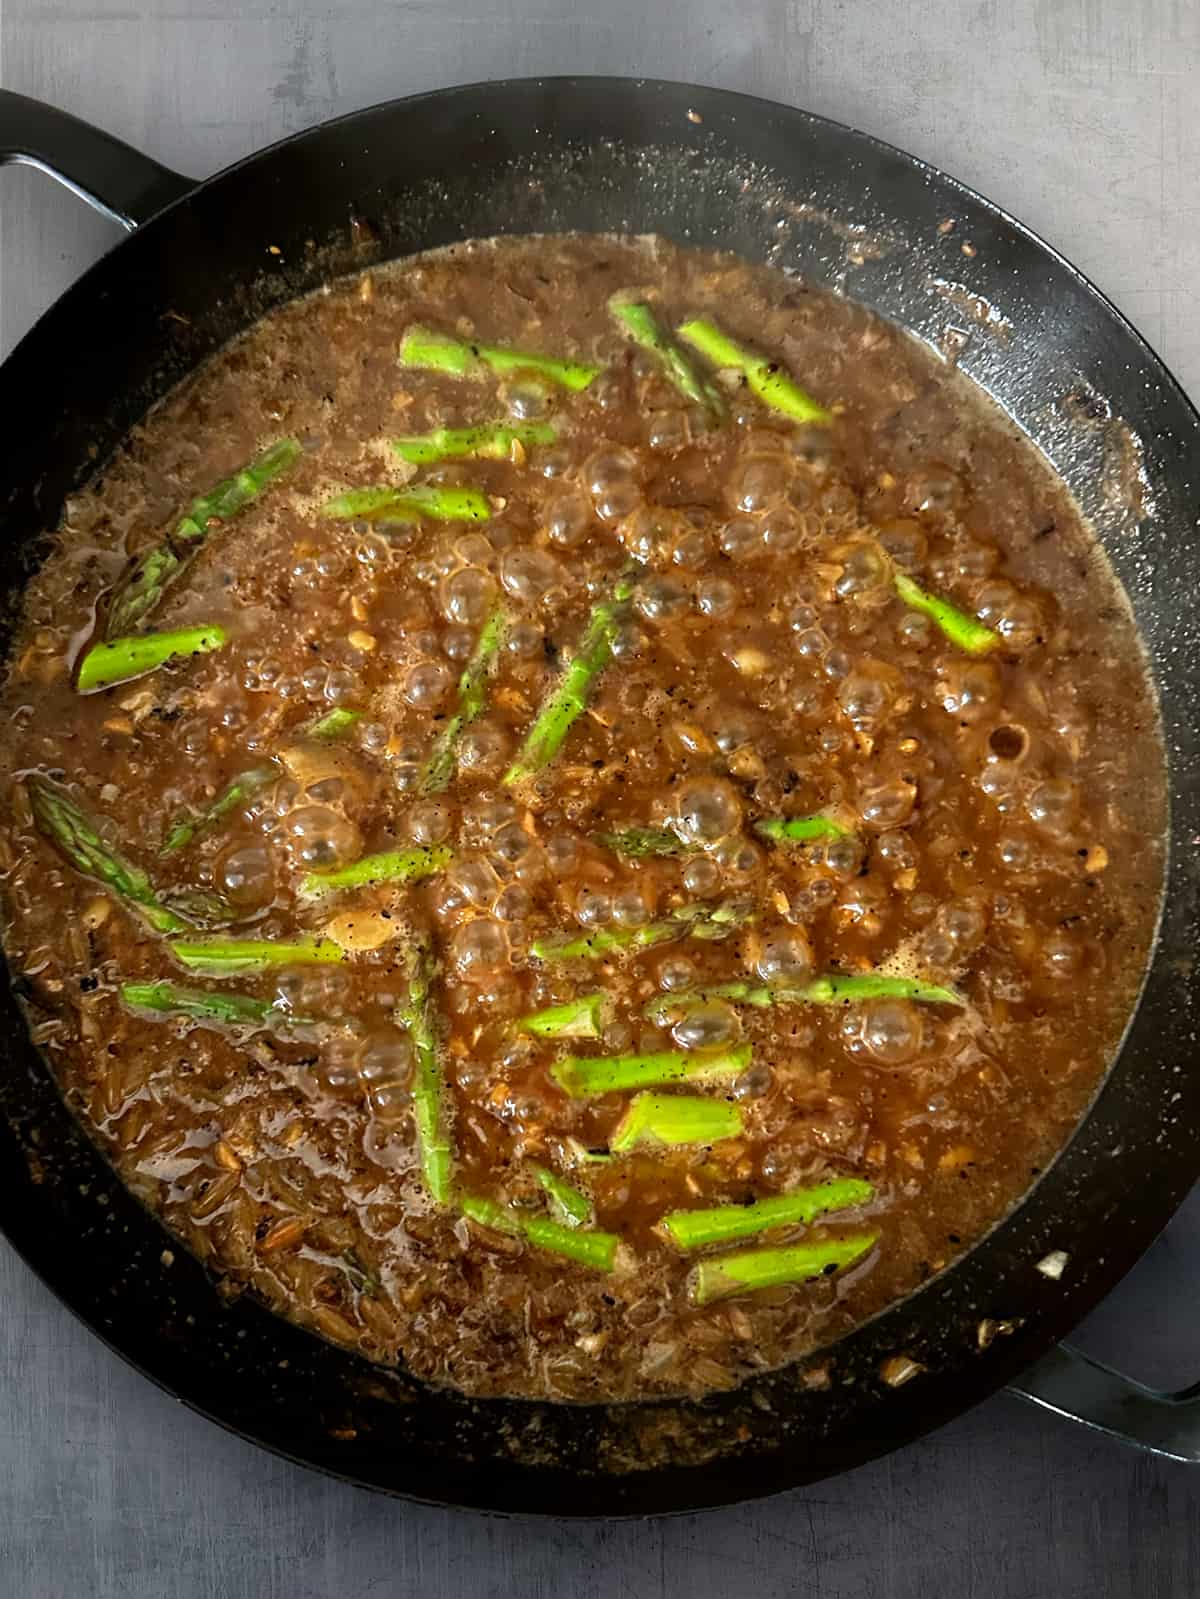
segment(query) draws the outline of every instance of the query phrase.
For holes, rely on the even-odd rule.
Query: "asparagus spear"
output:
[[[1002,643],[1000,635],[951,603],[925,591],[904,573],[897,572],[894,576],[895,588],[901,600],[908,606],[930,617],[946,637],[957,647],[972,655],[983,655]]]
[[[455,376],[464,376],[478,372],[481,365],[478,350],[473,346],[436,333],[418,324],[409,328],[401,344],[398,357],[400,365],[418,369],[439,371]]]
[[[356,1252],[351,1248],[342,1253],[345,1272],[356,1292],[371,1297],[378,1297],[382,1290],[382,1281],[376,1274],[365,1267]]]
[[[566,1227],[577,1228],[583,1226],[592,1219],[592,1204],[586,1195],[552,1170],[540,1164],[533,1164],[532,1169],[538,1182],[545,1192],[558,1218]]]
[[[218,893],[194,887],[159,891],[160,902],[190,925],[201,930],[226,927],[238,919],[236,911],[229,901]]]
[[[787,1002],[803,1002],[803,990],[774,989],[766,985],[754,984],[744,980],[734,980],[698,989],[663,994],[653,997],[644,1007],[643,1014],[649,1019],[659,1022],[676,1013],[683,1014],[713,1000],[723,999],[757,1008],[763,1008]]]
[[[773,817],[761,819],[754,824],[755,832],[775,843],[807,842],[816,839],[842,837],[851,835],[851,830],[833,817],[818,813],[812,815],[787,818]]]
[[[658,1086],[675,1082],[697,1082],[727,1080],[737,1077],[749,1066],[752,1058],[752,1047],[747,1043],[730,1049],[701,1054],[661,1052],[612,1056],[583,1057],[567,1056],[552,1066],[550,1074],[571,1098],[588,1098],[614,1092]]]
[[[739,1107],[724,1100],[685,1095],[667,1095],[642,1092],[634,1097],[610,1141],[610,1149],[615,1153],[623,1153],[645,1144],[675,1146],[712,1144],[719,1140],[736,1136],[743,1131],[742,1113]]]
[[[437,1022],[431,992],[435,969],[432,953],[427,943],[422,941],[414,946],[409,955],[409,988],[406,1000],[397,1008],[396,1019],[409,1033],[415,1056],[415,1069],[412,1092],[422,1175],[431,1198],[439,1205],[447,1205],[451,1197],[451,1151],[447,1128],[443,1072],[437,1035]]]
[[[588,1148],[577,1139],[568,1137],[561,1142],[570,1155],[570,1162],[573,1167],[609,1163],[615,1158],[609,1151]]]
[[[345,951],[331,939],[308,937],[289,942],[269,940],[226,940],[192,941],[173,939],[168,946],[172,955],[187,969],[202,975],[221,978],[275,968],[297,965],[339,963],[345,959]]]
[[[805,1002],[816,1004],[848,1003],[877,998],[898,998],[921,1002],[962,1007],[966,1001],[951,988],[914,979],[868,973],[845,975],[828,975],[806,984],[803,990]]]
[[[164,905],[146,873],[131,863],[104,841],[98,830],[97,821],[60,788],[36,774],[30,774],[25,781],[34,820],[38,830],[55,844],[78,871],[105,884],[137,910],[153,929],[161,933],[185,931],[190,923]]]
[[[548,961],[576,958],[597,959],[620,950],[641,950],[672,939],[688,937],[709,941],[720,941],[753,918],[753,907],[735,902],[724,902],[714,907],[700,904],[683,905],[674,911],[670,920],[654,923],[635,929],[598,929],[591,933],[565,938],[538,938],[531,946],[530,953],[539,960]]]
[[[314,720],[301,730],[303,736],[325,742],[339,739],[351,729],[361,718],[363,712],[341,707],[336,707]]]
[[[593,607],[578,649],[556,687],[552,690],[527,734],[515,761],[504,775],[503,782],[510,787],[542,770],[556,755],[574,721],[585,709],[600,675],[611,659],[613,642],[625,617],[628,602],[634,590],[634,573],[622,575],[615,585],[611,597]]]
[[[279,773],[278,766],[272,764],[248,770],[235,777],[209,806],[197,816],[181,820],[172,827],[159,851],[160,857],[169,855],[188,845],[196,835],[212,826],[229,812],[275,779]]]
[[[964,1005],[962,997],[949,988],[915,979],[869,973],[850,975],[836,974],[822,977],[796,987],[759,985],[737,980],[704,988],[657,996],[646,1004],[643,1012],[648,1018],[659,1022],[676,1013],[683,1014],[715,999],[724,999],[758,1008],[802,1004],[850,1003],[876,998],[897,998],[926,1003]]]
[[[568,938],[537,938],[531,946],[530,952],[537,960],[550,961],[578,958],[598,959],[617,950],[646,948],[663,941],[683,936],[681,927],[671,923],[655,923],[636,929],[598,929],[591,933]]]
[[[557,429],[548,422],[490,423],[460,428],[437,428],[426,434],[404,436],[392,440],[391,448],[403,459],[414,464],[426,464],[449,458],[508,459],[514,442],[524,446],[553,443],[558,437]]]
[[[581,1264],[606,1273],[612,1273],[620,1240],[616,1234],[596,1229],[573,1228],[544,1217],[531,1217],[522,1221],[521,1229],[527,1239],[538,1248],[572,1259]]]
[[[698,1305],[769,1287],[795,1284],[845,1268],[866,1254],[876,1242],[878,1233],[868,1233],[806,1243],[786,1248],[754,1250],[699,1261],[691,1274],[690,1285],[692,1299]]]
[[[685,398],[703,407],[712,422],[719,423],[728,412],[722,392],[698,371],[657,319],[647,304],[629,301],[615,296],[609,300],[610,314],[624,326],[635,342],[657,355],[672,383]]]
[[[277,441],[251,463],[192,502],[187,512],[164,542],[137,556],[111,594],[104,635],[110,640],[132,631],[158,604],[165,589],[193,559],[214,524],[226,522],[257,497],[271,482],[289,469],[302,452],[297,440],[287,438]]]
[[[755,909],[752,903],[741,901],[726,901],[714,906],[699,904],[684,905],[672,912],[673,920],[685,924],[685,936],[706,941],[722,941],[734,931],[754,919]]]
[[[464,1192],[458,1195],[459,1208],[463,1214],[480,1225],[515,1236],[521,1232],[517,1218],[507,1208],[488,1198]]]
[[[244,995],[213,992],[185,987],[164,980],[148,983],[126,983],[121,986],[121,998],[133,1009],[161,1015],[179,1015],[233,1025],[261,1024],[270,1027],[281,1027],[313,1025],[313,1019],[296,1015],[267,1001]]]
[[[536,1246],[606,1272],[612,1272],[619,1240],[615,1234],[564,1225],[542,1217],[522,1217],[485,1197],[463,1194],[459,1201],[461,1212],[481,1225],[515,1236],[523,1236]]]
[[[302,452],[300,442],[290,437],[275,442],[246,467],[216,485],[209,493],[194,500],[178,532],[189,539],[203,538],[211,522],[225,523],[256,498],[275,479],[291,468]]]
[[[384,485],[346,491],[321,506],[321,514],[331,518],[414,522],[424,518],[441,521],[481,521],[490,519],[490,507],[486,496],[476,488],[426,485],[411,487],[401,487]]]
[[[175,657],[185,657],[210,652],[220,648],[228,641],[225,630],[217,624],[204,624],[199,626],[159,633],[126,636],[93,645],[82,658],[77,672],[76,685],[79,692],[87,693],[148,674]]]
[[[716,324],[706,318],[697,318],[683,324],[677,330],[678,334],[719,368],[733,369],[743,372],[750,390],[771,409],[802,423],[829,423],[831,414],[792,380],[778,363],[730,339]]]
[[[507,618],[503,608],[497,606],[482,628],[474,650],[459,679],[457,710],[439,734],[422,774],[421,787],[425,793],[442,792],[453,778],[457,762],[457,745],[462,732],[485,710],[489,670],[501,647],[507,626]]]
[[[551,1038],[596,1038],[601,1036],[606,997],[603,993],[597,992],[524,1016],[517,1025],[521,1029],[540,1037]]]
[[[457,341],[420,326],[413,326],[407,332],[400,348],[399,359],[401,365],[411,368],[440,371],[456,377],[476,376],[486,369],[502,376],[522,372],[533,372],[569,390],[578,391],[588,388],[602,369],[597,365],[554,358],[487,344]]]
[[[601,832],[593,835],[596,841],[613,852],[631,859],[638,859],[657,856],[674,856],[685,852],[687,847],[674,833],[664,829],[640,828],[632,828],[616,832]]]
[[[418,846],[368,855],[343,867],[311,872],[302,877],[299,893],[306,898],[316,898],[336,891],[388,882],[406,883],[419,881],[440,871],[451,861],[453,853],[448,845]]]
[[[674,1243],[683,1249],[688,1250],[750,1237],[774,1227],[808,1224],[820,1215],[865,1203],[874,1196],[871,1183],[855,1178],[840,1178],[820,1185],[744,1205],[732,1204],[705,1209],[672,1211],[662,1218],[661,1225]]]

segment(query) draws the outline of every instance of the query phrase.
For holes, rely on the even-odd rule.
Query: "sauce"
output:
[[[1163,762],[1152,692],[1125,600],[1062,485],[963,377],[862,308],[767,269],[650,240],[575,237],[478,242],[339,282],[266,318],[166,397],[68,512],[28,596],[3,695],[5,945],[37,1038],[64,1091],[131,1187],[212,1270],[324,1336],[472,1393],[612,1400],[720,1388],[828,1342],[937,1271],[1009,1210],[1077,1124],[1120,1040],[1151,941],[1162,876]]]

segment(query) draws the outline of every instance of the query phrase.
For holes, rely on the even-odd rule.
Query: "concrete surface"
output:
[[[0,1595],[23,1599],[365,1599],[412,1594],[427,1599],[574,1599],[751,1594],[757,1599],[1180,1599],[1200,1593],[1200,1472],[1156,1462],[999,1397],[926,1442],[842,1480],[747,1508],[643,1526],[516,1524],[413,1508],[370,1497],[271,1459],[193,1417],[132,1373],[73,1322],[0,1243]],[[409,91],[493,76],[578,71],[687,78],[783,99],[858,125],[938,164],[1013,210],[1088,272],[1142,328],[1194,395],[1200,395],[1200,9],[1194,0],[748,0],[575,0],[0,0],[0,83],[70,108],[194,176],[328,116]],[[1087,1328],[1087,1346],[1153,1381],[1182,1382],[1200,1375],[1194,1304],[1200,1256],[1200,1204],[1194,1198],[1144,1265]],[[0,172],[0,352],[114,237],[114,232],[35,172]]]

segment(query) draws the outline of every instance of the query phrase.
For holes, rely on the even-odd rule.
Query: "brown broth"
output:
[[[468,1391],[602,1400],[725,1387],[831,1340],[936,1272],[1009,1210],[1080,1120],[1128,1018],[1152,936],[1162,876],[1163,761],[1152,691],[1126,601],[1062,484],[965,378],[861,307],[770,270],[652,240],[574,237],[477,242],[338,283],[261,321],[160,403],[68,513],[30,591],[3,695],[5,949],[58,1082],[133,1190],[220,1276],[325,1336]],[[90,696],[74,692],[71,674],[128,559],[172,530],[193,498],[284,434],[305,444],[295,469],[206,541],[146,626],[222,625],[227,646]],[[25,773],[60,781],[167,895],[202,890],[227,899],[235,937],[333,936],[348,959],[214,980],[180,972],[164,939],[103,884],[78,872],[32,823]],[[869,1203],[714,1252],[875,1232],[872,1250],[840,1274],[697,1306],[688,1295],[693,1260],[662,1237],[664,1212],[758,1199],[850,1175],[873,1185]],[[535,1164],[587,1191],[597,1226],[622,1240],[609,1274],[432,1203],[420,1172],[412,1040],[403,1023],[410,949],[429,939],[456,1190],[504,1202],[520,1218],[549,1215]],[[750,1043],[753,1062],[729,1082],[684,1087],[738,1108],[742,1130],[707,1147],[647,1148],[600,1162],[631,1096],[569,1099],[549,1071],[561,1055],[699,1049]],[[775,358],[835,413],[829,427],[791,424],[733,382],[727,424],[713,430],[606,312],[614,290],[641,289],[669,326],[698,313]],[[482,488],[488,521],[373,525],[319,515],[330,494],[405,478],[388,438],[497,419],[551,419],[561,437],[510,457],[416,467],[418,482]],[[532,720],[632,557],[643,565],[606,669],[551,765],[515,790],[501,780]],[[714,1000],[661,1026],[645,1014],[655,996],[735,981],[786,985],[882,967],[956,988],[963,1006],[896,1000],[758,1007]],[[397,365],[399,341],[414,322],[456,337],[599,362],[603,373],[578,394],[519,376],[454,378]],[[502,599],[511,622],[449,789],[423,797],[420,775],[486,617]],[[265,1000],[311,1021],[238,1026],[132,1011],[120,985],[163,980]],[[302,875],[372,853],[446,841],[454,864],[417,885],[379,884],[313,900],[297,893]],[[679,937],[595,959],[538,960],[534,940],[670,924],[685,905],[733,908],[724,938]],[[998,629],[1003,643],[973,659],[895,596],[894,569]],[[521,1032],[523,1015],[595,990],[605,993],[603,1036],[559,1045]],[[276,761],[276,775],[180,850],[159,855],[174,822],[201,813],[237,775]],[[755,821],[825,811],[840,817],[848,834],[785,849],[759,836]],[[701,848],[628,860],[596,834],[675,825]],[[338,742],[307,739],[304,727],[339,704],[363,714]]]

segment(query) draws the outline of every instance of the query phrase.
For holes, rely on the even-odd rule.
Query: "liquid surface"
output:
[[[468,1391],[600,1400],[722,1388],[833,1339],[943,1266],[1008,1210],[1072,1130],[1104,1072],[1135,996],[1158,905],[1163,794],[1156,718],[1128,608],[1064,491],[963,378],[862,309],[765,269],[652,241],[575,238],[478,243],[349,280],[267,318],[166,399],[68,513],[28,597],[3,696],[5,946],[38,1043],[129,1186],[218,1274],[328,1338]],[[205,642],[140,676],[81,694],[77,674],[120,669],[91,650],[130,591],[129,559],[162,548],[186,560],[124,632],[199,631]],[[609,309],[615,292],[651,308],[661,331],[699,317],[766,361],[764,388],[678,339],[684,377]],[[507,427],[492,457],[407,462],[390,440],[486,424]],[[297,441],[296,459],[236,504],[192,503],[282,438]],[[466,345],[459,373],[403,366],[397,353],[415,325]],[[596,366],[579,388],[523,365],[485,359],[495,347]],[[772,407],[781,373],[829,412],[801,421]],[[321,509],[348,490],[393,489],[371,517]],[[217,964],[184,964],[194,942],[218,943]],[[278,949],[309,940],[305,964]],[[752,1211],[792,1195],[791,1213]]]

